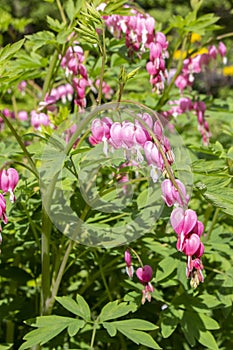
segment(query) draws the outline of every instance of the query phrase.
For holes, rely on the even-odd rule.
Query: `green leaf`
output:
[[[50,28],[51,29],[55,31],[55,32],[59,32],[63,30],[65,26],[66,25],[62,22],[60,22],[56,19],[54,19],[49,16],[47,16],[46,19],[48,24]]]
[[[199,317],[200,317],[206,329],[211,330],[219,329],[220,327],[217,321],[210,317],[202,313],[199,313]]]
[[[138,319],[134,318],[136,319],[132,319],[126,320],[110,322],[117,328],[121,327],[125,328],[129,328],[139,330],[148,330],[146,331],[158,329],[159,327],[146,320]]]
[[[177,265],[178,261],[175,259],[171,257],[167,257],[161,261],[158,266],[159,266],[160,269],[157,269],[156,274],[156,278],[155,278],[157,282],[162,280],[168,277],[177,267]],[[162,272],[161,270],[162,268]]]
[[[90,320],[90,310],[88,305],[81,295],[77,295],[77,302],[75,302],[72,298],[67,296],[61,297],[56,297],[56,300],[65,308],[69,311],[82,318],[87,321]]]
[[[23,350],[38,344],[42,345],[46,343],[50,340],[54,338],[66,328],[68,327],[68,332],[69,336],[74,336],[80,329],[84,327],[85,323],[83,320],[74,319],[69,317],[65,317],[56,315],[52,315],[46,316],[37,317],[35,326],[39,328],[32,331],[25,335],[24,339],[26,342],[21,345],[20,350]]]
[[[67,14],[70,21],[72,22],[73,18],[74,20],[75,12],[75,6],[73,0],[69,0],[66,2],[65,9]]]
[[[125,302],[118,304],[118,303],[117,299],[116,301],[110,302],[103,307],[100,314],[100,322],[102,322],[120,317],[127,315],[129,312],[133,311],[133,306]]]
[[[179,320],[169,309],[166,309],[162,315],[161,330],[162,335],[164,338],[168,338],[175,330],[178,324]]]
[[[72,337],[76,335],[80,329],[84,327],[85,323],[83,320],[74,319],[72,323],[69,325],[67,330],[70,337]]]
[[[205,330],[199,330],[199,335],[198,339],[199,343],[200,343],[209,349],[214,350],[219,350],[219,348],[213,336],[209,331]]]
[[[83,314],[83,318],[86,320],[91,320],[91,312],[88,304],[85,300],[81,295],[77,294],[76,299],[77,302],[81,313]]]
[[[44,30],[31,35],[26,35],[26,37],[29,41],[31,45],[33,51],[35,51],[39,48],[45,45],[51,44],[55,44],[56,43],[55,36],[51,31],[46,31]]]
[[[103,325],[104,327],[107,331],[110,336],[113,337],[116,335],[117,331],[116,327],[111,323],[105,322],[103,322]]]
[[[141,344],[153,349],[161,349],[161,348],[154,340],[151,335],[148,334],[144,332],[126,328],[119,328],[118,330],[124,335],[132,341],[138,345]]]
[[[50,327],[48,328],[42,327],[44,328],[39,328],[30,332],[24,336],[26,337],[22,338],[27,341],[21,345],[19,349],[20,350],[28,349],[29,348],[33,346],[38,344],[42,345],[46,343],[50,340],[54,338],[66,328],[68,326],[65,324],[63,325]]]
[[[13,344],[0,344],[0,350],[8,350],[12,349]]]
[[[227,214],[231,216],[233,216],[233,189],[231,188],[223,188],[225,189],[220,189],[213,191],[208,191],[202,192],[203,197],[210,203],[214,206],[217,207],[221,208],[222,211]]]
[[[9,44],[0,50],[0,65],[3,61],[8,60],[16,53],[16,52],[20,50],[25,41],[25,39],[22,39],[13,44]]]

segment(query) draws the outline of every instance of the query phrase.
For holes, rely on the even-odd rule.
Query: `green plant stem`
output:
[[[58,51],[55,51],[55,52],[50,62],[50,63],[47,74],[45,78],[42,91],[42,95],[41,99],[43,100],[44,99],[47,92],[49,91],[52,79],[57,62],[58,58]]]
[[[57,295],[58,290],[63,276],[66,266],[70,253],[75,243],[75,241],[72,241],[70,240],[59,269],[56,279],[51,292],[51,297],[47,300],[46,307],[46,315],[51,314],[52,310],[55,300],[55,298]]]
[[[210,227],[205,237],[206,242],[207,241],[210,240],[211,234],[216,223],[217,222],[219,213],[221,209],[220,208],[216,208]]]
[[[59,10],[61,17],[61,18],[65,25],[67,23],[65,14],[61,3],[60,0],[56,0],[57,6]]]
[[[144,265],[143,264],[141,259],[137,253],[133,248],[129,247],[129,248],[137,258],[142,268],[143,268]]]
[[[102,265],[99,261],[99,257],[97,252],[98,251],[94,250],[94,253],[96,257],[98,264],[98,265],[100,272],[101,277],[103,281],[104,286],[106,290],[109,300],[112,301],[113,299],[109,288],[103,271]]]
[[[41,273],[42,277],[41,294],[41,315],[46,315],[47,313],[47,301],[50,297],[50,285],[51,281],[50,272],[50,238],[52,225],[50,220],[44,207],[42,207],[42,226],[41,247],[41,259],[42,269]]]
[[[106,55],[105,38],[105,28],[103,28],[103,39],[102,37],[103,43],[103,47],[101,48],[102,58],[101,68],[100,75],[100,81],[98,95],[97,100],[97,104],[100,105],[101,105],[102,95],[102,89],[104,74],[105,67]]]
[[[96,333],[97,328],[98,324],[99,317],[98,316],[94,323],[92,334],[90,348],[90,350],[94,350],[94,344]]]
[[[17,141],[30,165],[30,169],[28,166],[28,168],[38,179],[38,172],[29,152],[28,151],[21,138],[11,123],[8,118],[6,118],[0,111],[0,114],[5,123],[9,128]]]

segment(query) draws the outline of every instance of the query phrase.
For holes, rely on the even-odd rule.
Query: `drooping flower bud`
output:
[[[127,266],[126,267],[126,272],[131,279],[133,277],[134,269],[132,265],[132,258],[130,253],[128,249],[125,252],[124,256],[125,262]]]
[[[5,193],[9,192],[10,194],[10,201],[13,202],[15,201],[15,197],[13,192],[19,180],[19,176],[17,171],[13,168],[9,168],[8,170],[3,169],[0,173],[0,189]]]

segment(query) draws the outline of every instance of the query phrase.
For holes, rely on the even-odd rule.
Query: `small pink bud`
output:
[[[223,42],[219,42],[218,50],[219,54],[223,57],[226,55],[226,51],[227,51],[225,44]]]

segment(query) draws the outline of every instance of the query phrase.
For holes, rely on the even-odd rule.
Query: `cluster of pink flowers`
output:
[[[192,100],[188,97],[181,97],[179,100],[169,101],[168,104],[173,106],[170,108],[172,109],[162,112],[162,115],[167,118],[171,116],[175,117],[175,118],[179,115],[185,113],[189,114],[190,111],[197,115],[198,129],[202,137],[202,141],[204,145],[208,145],[211,135],[208,122],[207,122],[205,114],[206,108],[206,104],[202,101],[198,101],[192,102]]]
[[[133,9],[131,9],[132,16],[123,16],[115,15],[103,16],[106,25],[112,35],[118,38],[125,36],[125,43],[129,50],[129,56],[136,52],[140,55],[142,53],[147,49],[150,53],[150,59],[146,66],[147,71],[150,75],[150,82],[152,86],[158,93],[162,91],[164,87],[164,81],[167,77],[165,63],[165,59],[168,55],[167,49],[168,43],[164,34],[160,32],[155,32],[155,19],[148,14],[144,15]],[[101,6],[101,10],[103,10],[105,6]]]
[[[86,68],[83,64],[84,58],[84,53],[82,48],[78,45],[74,43],[74,46],[70,46],[61,60],[61,66],[65,71],[66,76],[72,80],[71,84],[76,94],[74,102],[79,106],[81,110],[86,107],[86,100],[85,98],[86,88],[89,84],[87,72]]]
[[[51,125],[50,120],[48,115],[42,112],[37,113],[35,110],[33,110],[30,112],[31,120],[31,126],[36,130],[41,130],[41,126],[47,126]]]
[[[151,282],[153,274],[153,270],[151,266],[149,265],[144,265],[141,267],[137,268],[136,273],[136,275],[139,281],[144,287],[142,291],[142,304],[144,304],[146,300],[151,301],[151,293],[155,292],[154,291],[154,288]],[[124,257],[126,265],[126,272],[130,278],[131,279],[133,278],[134,270],[132,263],[132,257],[130,252],[128,248],[125,252]]]
[[[64,104],[68,101],[72,101],[74,92],[74,90],[71,84],[67,83],[68,84],[64,84],[52,89],[49,95],[47,94],[45,97],[44,101],[41,101],[39,104],[40,108],[39,109],[41,110],[46,107],[47,109],[48,110],[52,112],[56,109],[56,105],[55,105],[60,99],[63,104]]]
[[[180,93],[183,94],[184,89],[189,86],[192,86],[194,82],[194,74],[200,73],[205,67],[207,67],[212,60],[217,58],[217,54],[218,54],[223,58],[225,57],[226,53],[226,48],[224,44],[225,43],[220,42],[218,48],[217,47],[213,45],[208,48],[208,53],[198,54],[193,57],[189,57],[184,60],[181,74],[177,77],[175,82],[176,86],[180,89]]]
[[[157,32],[155,35],[153,42],[151,42],[149,46],[150,52],[150,60],[147,64],[146,66],[147,70],[150,75],[150,82],[154,90],[155,88],[158,93],[160,93],[164,88],[164,82],[166,78],[167,80],[167,73],[165,63],[165,59],[168,55],[167,51],[168,43],[165,36],[162,32]]]
[[[204,145],[208,145],[210,136],[211,136],[208,123],[205,117],[206,104],[202,101],[197,101],[193,102],[188,98],[183,96],[185,88],[192,87],[195,79],[195,74],[200,73],[207,68],[211,61],[216,60],[218,53],[223,59],[225,63],[226,47],[223,42],[219,42],[218,48],[214,45],[208,47],[208,53],[197,54],[193,57],[189,57],[185,59],[183,63],[183,67],[180,75],[175,79],[175,84],[179,89],[182,97],[178,100],[174,101],[170,101],[169,104],[174,104],[171,110],[167,111],[162,114],[165,116],[169,116],[171,115],[176,116],[183,113],[187,111],[193,111],[197,116],[198,128],[202,136],[202,140]]]
[[[150,167],[151,165],[151,176],[154,182],[156,182],[160,174],[166,175],[165,158],[166,158],[166,166],[171,166],[174,161],[174,156],[169,141],[163,134],[163,127],[159,121],[154,122],[148,112],[139,116],[140,120],[136,119],[133,123],[128,121],[118,122],[113,122],[110,118],[94,119],[92,123],[91,130],[92,134],[89,138],[90,143],[93,145],[103,142],[105,155],[108,153],[108,146],[113,149],[124,148],[127,162],[122,165],[132,164],[138,166],[144,159]],[[187,257],[187,278],[191,277],[191,286],[196,287],[199,283],[204,281],[202,270],[203,266],[200,258],[204,252],[204,244],[199,240],[204,230],[202,222],[198,221],[196,212],[187,208],[190,198],[183,183],[178,179],[172,178],[168,178],[164,179],[161,185],[162,193],[162,198],[168,207],[174,206],[170,219],[172,226],[178,237],[177,245],[177,249],[183,252]],[[152,272],[149,279],[142,277],[150,270],[146,267],[137,270],[137,276],[141,283],[145,285],[143,292],[143,304],[146,300],[150,300],[150,294],[153,290],[150,281]],[[131,262],[131,256],[127,250],[125,257],[127,267],[127,272],[130,277],[134,274]],[[127,174],[123,174],[122,183],[128,180]],[[136,159],[133,158],[136,154]]]
[[[107,98],[107,100],[111,99],[112,95],[113,95],[114,91],[104,80],[102,83],[102,92],[106,100]],[[100,86],[100,79],[97,79],[95,82],[95,85],[98,89]]]
[[[204,279],[202,271],[204,267],[200,259],[204,252],[204,244],[199,240],[204,230],[204,226],[202,222],[198,221],[196,212],[191,209],[186,209],[189,201],[189,196],[187,195],[185,187],[182,182],[177,179],[175,179],[175,186],[170,179],[165,179],[162,183],[161,187],[164,201],[170,207],[174,205],[175,207],[172,212],[170,218],[171,224],[178,237],[177,246],[178,251],[182,251],[187,257],[186,277],[191,277],[191,284],[194,288],[198,286],[199,282],[203,282]]]
[[[158,179],[159,175],[165,170],[165,164],[161,149],[167,161],[171,165],[174,161],[174,156],[169,141],[166,136],[163,135],[163,129],[161,124],[158,120],[154,123],[151,116],[147,113],[144,113],[138,116],[147,126],[149,130],[151,130],[158,141],[160,148],[154,141],[150,133],[144,125],[140,121],[136,120],[133,123],[129,121],[117,122],[113,122],[110,118],[106,117],[99,119],[94,119],[91,128],[92,133],[89,139],[90,143],[93,145],[103,142],[104,144],[104,153],[107,154],[109,145],[113,149],[123,148],[125,151],[127,161],[132,160],[136,161],[137,163],[141,163],[144,159],[142,152],[144,153],[146,161],[151,168],[150,175],[155,183]]]
[[[7,224],[8,220],[6,213],[6,201],[4,196],[8,193],[10,194],[10,201],[14,203],[15,199],[14,190],[19,180],[19,176],[17,171],[14,168],[10,168],[6,170],[5,169],[1,170],[0,171],[0,220],[2,220],[4,224]],[[0,223],[0,245],[2,241],[1,230],[2,232],[1,222]]]

